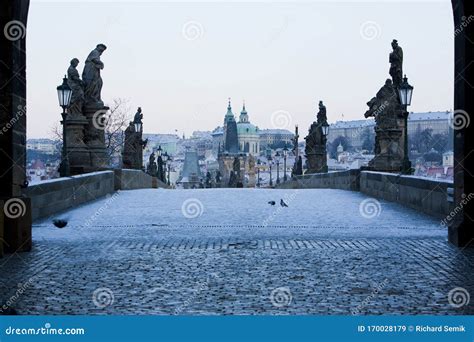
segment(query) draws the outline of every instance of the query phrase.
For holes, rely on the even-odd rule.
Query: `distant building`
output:
[[[56,142],[50,139],[28,139],[27,142],[27,150],[31,150],[36,151],[47,154],[53,154],[56,152],[57,148],[56,146]]]
[[[373,132],[375,124],[374,119],[368,119],[364,120],[340,121],[330,125],[330,128],[328,136],[328,142],[332,143],[337,137],[341,136],[346,138],[351,146],[355,149],[362,149],[363,141],[365,136],[363,132],[368,129]],[[418,131],[422,131],[426,129],[431,129],[433,135],[438,134],[450,134],[449,121],[452,113],[448,111],[444,112],[410,113],[408,119],[408,136],[412,136]]]
[[[229,100],[227,110],[227,112],[224,119],[223,136],[222,152],[230,154],[239,154],[239,147],[237,129],[237,124],[235,120],[235,117],[232,111],[230,99]]]
[[[244,102],[242,110],[240,114],[239,122],[237,124],[237,129],[239,148],[239,152],[247,153],[254,156],[258,156],[260,151],[259,129],[254,125],[250,123],[248,114],[245,107],[245,103]]]
[[[443,159],[442,164],[443,162],[443,167],[453,167],[454,165],[454,155],[453,151],[448,151],[444,153],[442,157]]]
[[[294,133],[288,130],[284,129],[263,129],[259,131],[260,151],[265,151],[269,147],[273,149],[280,148],[284,147],[285,145],[292,146],[293,144]]]

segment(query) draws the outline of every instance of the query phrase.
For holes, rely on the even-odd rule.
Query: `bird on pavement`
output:
[[[273,206],[277,203],[274,201],[270,201],[267,203]]]
[[[282,207],[288,207],[288,205],[282,200],[284,199],[281,199],[280,204]]]
[[[61,219],[55,219],[54,221],[53,219],[53,224],[58,228],[63,228],[69,223],[65,220]]]

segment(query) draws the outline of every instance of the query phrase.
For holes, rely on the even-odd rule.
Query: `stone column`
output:
[[[0,1],[0,27],[1,31],[0,38],[0,202],[3,202],[2,209],[3,220],[1,231],[3,230],[3,237],[0,236],[0,242],[6,252],[16,252],[27,251],[31,249],[31,203],[29,199],[22,195],[23,189],[27,186],[26,169],[26,31],[29,0]]]
[[[105,143],[105,133],[106,123],[104,117],[110,107],[102,106],[100,107],[87,105],[83,108],[83,113],[87,120],[87,124],[85,134],[85,141],[90,154],[90,164],[89,169],[84,171],[89,172],[103,170],[107,168],[109,163],[109,160]]]
[[[85,173],[91,166],[91,160],[88,148],[84,141],[85,129],[88,124],[88,122],[85,116],[76,114],[70,115],[68,114],[66,121],[66,128],[67,150],[66,152],[68,155],[70,170],[70,175],[76,175]]]

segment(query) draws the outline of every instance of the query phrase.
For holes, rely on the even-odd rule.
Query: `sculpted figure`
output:
[[[141,107],[138,107],[137,112],[134,117],[134,121],[132,122],[137,123],[142,123],[143,116]]]
[[[391,44],[393,50],[389,56],[389,61],[391,65],[389,72],[391,76],[393,81],[393,85],[398,88],[401,85],[403,76],[403,52],[402,48],[398,44],[398,40],[393,40]]]
[[[69,86],[72,90],[72,95],[69,109],[68,110],[69,114],[74,115],[82,115],[82,109],[84,101],[84,94],[83,83],[79,75],[77,68],[79,61],[76,57],[70,61],[70,65],[67,71],[67,81]]]
[[[85,98],[87,104],[92,104],[96,106],[103,106],[103,103],[101,99],[101,92],[103,84],[100,72],[104,67],[104,65],[100,58],[102,54],[107,48],[104,44],[98,44],[96,48],[90,53],[85,62],[85,65],[82,76],[84,84],[84,88]]]

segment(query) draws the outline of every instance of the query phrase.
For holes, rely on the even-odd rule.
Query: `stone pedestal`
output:
[[[324,146],[319,146],[313,149],[313,152],[306,154],[307,161],[306,159],[308,169],[304,172],[308,174],[319,173],[328,173],[327,160],[327,152]]]
[[[88,150],[87,146],[84,142],[85,134],[85,130],[88,124],[87,118],[82,115],[73,114],[67,117],[66,124],[67,153],[69,161],[70,173],[72,175],[83,174],[90,168],[91,164],[90,154]]]
[[[90,164],[88,168],[83,171],[90,172],[107,169],[109,160],[105,143],[105,135],[106,123],[105,115],[109,109],[109,107],[101,106],[102,107],[90,106],[84,106],[84,115],[87,120],[87,124],[85,134],[85,140],[90,156]]]
[[[398,128],[375,128],[376,138],[376,147],[375,156],[369,163],[368,167],[363,169],[384,172],[402,172],[404,167],[404,123],[402,118],[401,120],[397,120],[398,124]]]
[[[143,167],[143,155],[142,132],[127,132],[126,130],[125,134],[124,151],[123,149],[122,160],[123,168],[128,169],[134,169],[141,170]]]

